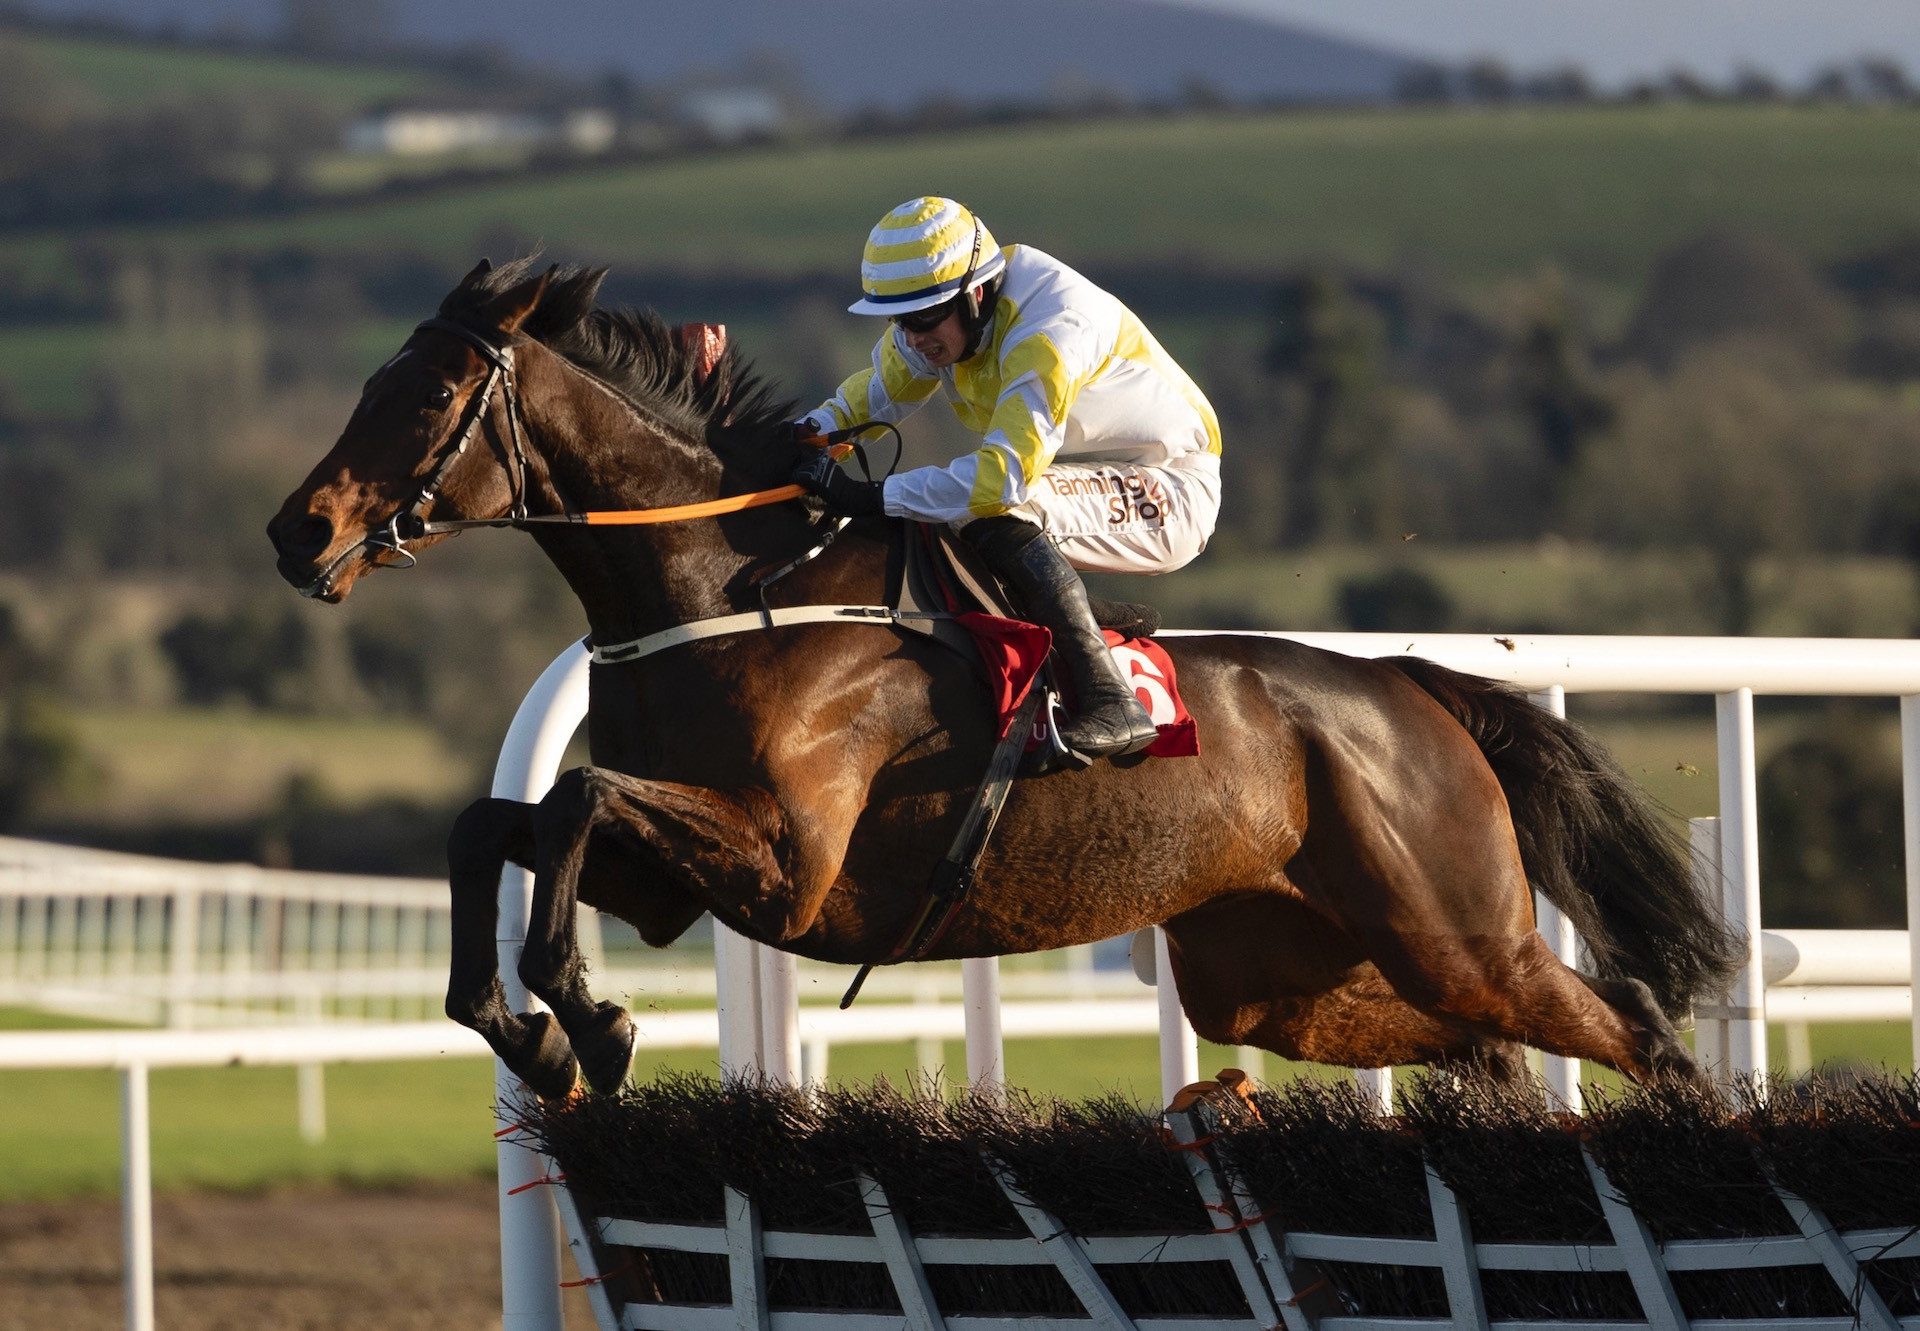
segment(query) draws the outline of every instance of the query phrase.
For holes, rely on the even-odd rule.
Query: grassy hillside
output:
[[[106,108],[129,111],[207,97],[241,98],[254,105],[272,101],[297,101],[329,113],[345,113],[375,102],[428,93],[442,85],[434,76],[417,70],[368,64],[344,64],[261,54],[0,28],[0,36],[14,52]]]
[[[1708,226],[1734,224],[1766,232],[1820,260],[1911,230],[1920,216],[1920,174],[1912,170],[1920,110],[1835,107],[1651,106],[1457,111],[1397,110],[1274,114],[1036,126],[917,139],[759,150],[500,183],[266,221],[106,235],[108,242],[158,242],[201,251],[259,252],[293,244],[324,250],[409,250],[456,262],[498,243],[502,230],[543,239],[556,255],[590,254],[621,264],[788,273],[849,268],[871,219],[903,196],[936,189],[974,202],[1004,238],[1028,240],[1090,265],[1192,259],[1228,269],[1271,270],[1317,255],[1373,266],[1412,261],[1474,286],[1556,263],[1606,297],[1634,290],[1658,252]],[[0,255],[56,264],[69,237],[40,234],[0,246]]]

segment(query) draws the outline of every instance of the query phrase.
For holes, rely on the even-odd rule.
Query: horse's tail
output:
[[[1684,1015],[1697,995],[1720,993],[1741,962],[1742,944],[1693,881],[1683,838],[1653,799],[1645,794],[1589,734],[1533,703],[1512,687],[1411,656],[1388,660],[1456,718],[1481,748],[1506,796],[1526,875],[1532,884],[1576,926],[1600,975],[1632,977],[1647,983],[1663,1010],[1676,1019]]]

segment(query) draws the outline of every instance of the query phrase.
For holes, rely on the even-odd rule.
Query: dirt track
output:
[[[257,1195],[187,1194],[155,1199],[156,1322],[161,1331],[253,1331],[268,1326],[285,1331],[401,1331],[499,1327],[498,1226],[492,1184],[476,1181],[382,1192],[303,1187]],[[0,1331],[110,1331],[124,1320],[119,1206],[115,1200],[0,1205]],[[595,1325],[582,1295],[568,1292],[569,1331],[587,1331]]]

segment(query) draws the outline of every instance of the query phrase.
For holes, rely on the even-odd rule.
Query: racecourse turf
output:
[[[336,1180],[369,1185],[474,1174],[492,1169],[492,1068],[482,1059],[332,1065],[325,1070],[327,1135],[319,1144],[304,1143],[297,1131],[295,1073],[291,1068],[168,1069],[151,1073],[152,1155],[156,1188],[255,1189],[289,1181]],[[119,1078],[110,1071],[0,1072],[0,1200],[107,1194],[119,1189]],[[1070,1099],[1118,1090],[1146,1103],[1158,1093],[1156,1044],[1146,1037],[1014,1041],[1007,1048],[1012,1083]],[[1911,1068],[1905,1022],[1812,1027],[1813,1061]],[[865,1081],[884,1075],[901,1082],[914,1076],[914,1050],[908,1045],[842,1045],[833,1049],[829,1071],[834,1081]],[[712,1071],[712,1055],[689,1050],[656,1060],[643,1057],[636,1073],[644,1079],[668,1070]],[[1343,1076],[1338,1070],[1268,1059],[1267,1075]],[[1199,1057],[1203,1075],[1238,1061],[1232,1051],[1206,1046]],[[53,1024],[41,1016],[0,1010],[0,1029]],[[963,1068],[963,1046],[944,1046],[945,1066]],[[1776,1028],[1772,1038],[1775,1066],[1784,1065],[1784,1033]]]

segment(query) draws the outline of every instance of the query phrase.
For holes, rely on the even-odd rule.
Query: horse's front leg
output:
[[[602,768],[582,767],[563,774],[534,812],[535,880],[527,940],[519,970],[530,991],[550,1005],[570,1039],[590,1086],[609,1094],[623,1083],[632,1063],[635,1032],[627,1012],[616,1004],[595,1001],[587,988],[584,962],[578,951],[575,924],[580,880],[594,846],[596,876],[606,889],[609,866],[597,862],[603,852],[617,855],[636,892],[648,892],[648,880],[664,879],[708,905],[754,917],[757,905],[781,898],[787,876],[782,860],[782,822],[771,798],[758,791],[729,792],[631,777]]]
[[[447,842],[451,896],[451,968],[445,1011],[452,1020],[479,1032],[509,1068],[540,1096],[555,1097],[570,1093],[579,1075],[566,1035],[549,1013],[513,1014],[508,1007],[498,973],[497,920],[500,874],[509,860],[527,869],[534,865],[533,805],[490,797],[473,802],[456,820]]]

